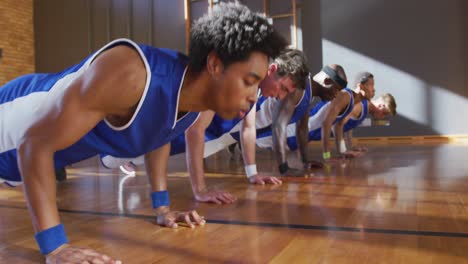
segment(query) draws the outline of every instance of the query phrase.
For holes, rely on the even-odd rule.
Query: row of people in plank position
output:
[[[260,95],[258,101],[244,119],[224,120],[210,111],[201,114],[204,118],[197,120],[193,126],[187,130],[185,135],[181,135],[171,142],[171,155],[176,155],[192,149],[187,159],[187,167],[200,169],[190,171],[190,175],[194,197],[200,202],[229,203],[235,201],[235,197],[230,193],[222,191],[208,191],[204,178],[202,159],[214,154],[223,149],[230,147],[234,144],[240,144],[244,159],[246,175],[250,183],[261,184],[269,183],[278,184],[282,182],[278,177],[263,176],[257,172],[255,163],[249,164],[250,157],[255,157],[255,143],[258,147],[274,149],[279,171],[282,175],[295,176],[302,176],[306,173],[301,169],[290,168],[286,160],[286,152],[300,149],[301,156],[304,164],[304,169],[319,168],[323,166],[320,162],[310,160],[307,156],[307,149],[309,141],[322,141],[323,151],[323,158],[325,162],[361,156],[368,149],[360,146],[354,146],[352,140],[352,131],[364,122],[368,115],[375,119],[386,119],[396,114],[396,103],[394,98],[391,94],[387,93],[375,99],[374,76],[368,72],[361,72],[356,75],[354,89],[344,88],[330,101],[326,90],[314,93],[314,89],[319,91],[325,86],[313,88],[318,82],[312,81],[310,75],[307,80],[305,89],[298,89],[281,100]],[[107,168],[119,168],[126,174],[135,175],[134,166],[144,165],[144,156],[133,158],[120,158],[103,155],[100,162]],[[320,75],[326,73],[326,78],[337,78],[337,83],[346,83],[346,77],[342,78],[336,74],[334,69],[340,69],[344,77],[344,70],[338,65],[324,66],[321,72],[314,76],[313,80],[320,80]],[[334,136],[337,155],[332,157],[329,144],[330,135]],[[255,127],[255,138],[244,132],[247,127]],[[195,139],[191,138],[190,134],[201,135]],[[306,125],[300,123],[305,121]]]
[[[23,184],[39,248],[48,263],[120,263],[110,257],[93,250],[75,247],[69,243],[58,212],[54,171],[66,166],[97,155],[119,158],[136,157],[144,161],[152,192],[151,199],[158,224],[177,228],[177,222],[186,222],[189,226],[202,225],[206,222],[196,211],[175,211],[170,208],[166,180],[167,161],[171,154],[185,151],[188,157],[194,192],[197,200],[224,203],[234,202],[235,197],[227,192],[208,192],[204,179],[202,156],[215,152],[233,142],[240,140],[248,178],[251,183],[282,183],[278,178],[259,174],[255,165],[255,141],[258,136],[277,153],[280,172],[285,175],[301,173],[286,164],[286,149],[300,148],[305,169],[321,167],[323,163],[310,160],[306,147],[314,128],[319,124],[323,125],[324,159],[330,159],[328,140],[331,127],[335,123],[335,137],[341,141],[344,129],[338,128],[368,112],[377,116],[394,113],[394,99],[390,97],[368,102],[374,95],[372,75],[359,82],[356,91],[346,90],[347,80],[343,67],[336,65],[327,66],[311,78],[305,58],[300,51],[287,48],[287,43],[263,15],[251,12],[248,8],[238,3],[221,3],[194,23],[191,31],[189,56],[170,50],[135,43],[127,39],[119,39],[109,43],[78,64],[54,74],[31,74],[12,80],[0,89],[0,179],[11,185]],[[312,106],[315,97],[324,101],[319,110]],[[353,155],[348,134],[348,151],[343,153]],[[311,120],[321,115],[324,121]],[[290,138],[297,133],[297,141]]]

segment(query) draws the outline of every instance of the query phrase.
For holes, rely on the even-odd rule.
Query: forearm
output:
[[[331,129],[339,113],[345,109],[346,105],[348,105],[350,101],[350,97],[345,93],[341,92],[336,95],[335,99],[331,101],[329,110],[325,119],[322,123],[322,145],[323,155],[324,159],[330,159],[330,149],[329,142]],[[342,128],[337,130],[341,130],[339,133],[342,133]]]
[[[167,163],[170,153],[170,143],[169,143],[145,155],[145,162],[147,173],[149,176],[152,189],[151,197],[152,207],[155,211],[157,223],[172,228],[177,228],[177,221],[185,221],[192,229],[194,225],[191,221],[193,218],[197,224],[204,224],[203,219],[194,211],[188,213],[180,213],[176,211],[171,211],[169,195],[167,189]]]
[[[203,154],[204,152],[204,136],[205,131],[195,130],[190,130],[186,132],[186,161],[192,187],[193,194],[206,190],[206,184],[204,176]]]
[[[287,159],[287,127],[289,123],[294,112],[295,106],[302,95],[301,91],[290,95],[289,95],[280,102],[274,112],[272,122],[273,149],[278,163],[281,166],[288,167],[284,165],[286,165]]]
[[[24,188],[29,210],[32,217],[33,225],[36,233],[57,225],[60,223],[56,199],[56,189],[53,162],[53,151],[49,151],[33,144],[29,142],[24,142],[18,149],[18,164],[23,178]]]
[[[147,174],[149,177],[151,188],[153,192],[167,190],[167,165],[170,149],[170,143],[163,146],[146,154],[145,157],[145,166]]]
[[[353,148],[352,137],[352,130],[350,130],[344,133],[345,142],[347,149],[351,150]]]
[[[256,139],[256,131],[255,127],[249,127],[241,130],[241,137],[242,153],[245,166],[250,165],[252,165],[256,163],[256,156],[255,158],[256,151],[256,147],[255,143]]]
[[[284,127],[280,125],[275,125],[272,127],[273,145],[273,152],[274,150],[276,160],[279,165],[287,162],[286,143],[286,131]]]
[[[155,210],[157,215],[165,213],[169,211],[169,196],[167,192],[167,163],[170,151],[170,143],[163,146],[146,154],[145,157],[145,166],[151,187],[152,192],[151,194],[152,202],[152,206]]]
[[[324,123],[322,127],[322,151],[323,153],[330,152],[330,148],[329,144],[331,128],[331,124],[327,123]]]
[[[342,146],[343,134],[343,125],[340,123],[339,123],[334,126],[334,134],[336,146],[337,153],[343,153],[345,150],[346,152],[345,146]]]
[[[301,122],[297,124],[296,131],[296,137],[301,156],[303,162],[307,162],[311,160],[309,156],[308,147],[308,136],[309,138],[307,123],[304,126]]]

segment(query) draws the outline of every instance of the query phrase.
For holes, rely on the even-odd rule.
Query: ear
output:
[[[331,78],[327,77],[324,79],[324,85],[329,85],[333,84],[333,82]]]
[[[276,67],[278,67],[276,63],[273,63],[269,65],[268,70],[268,75],[270,75],[276,73],[278,68]]]
[[[209,74],[212,75],[217,75],[223,72],[224,68],[224,66],[221,60],[215,51],[212,51],[208,54],[207,59],[207,63],[206,67]]]
[[[363,89],[363,85],[364,86],[362,83],[358,83],[357,86],[356,92],[360,94],[365,97],[366,97],[366,93],[367,94],[365,89]]]

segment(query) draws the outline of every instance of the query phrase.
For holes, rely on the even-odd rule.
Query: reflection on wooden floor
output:
[[[211,187],[230,191],[240,199],[235,204],[221,206],[194,202],[182,155],[170,160],[169,187],[173,208],[179,210],[196,209],[210,221],[206,226],[192,230],[184,227],[174,230],[156,226],[150,207],[148,182],[142,170],[134,177],[126,177],[118,172],[104,169],[94,160],[69,168],[69,180],[58,185],[59,207],[69,238],[75,245],[94,248],[129,263],[152,263],[156,262],[179,263],[217,263],[221,262],[242,263],[468,263],[468,145],[427,145],[370,145],[370,152],[363,157],[313,172],[313,176],[305,178],[285,178],[282,186],[255,186],[247,184],[240,157],[231,158],[226,151],[206,160],[208,182]],[[37,249],[30,220],[21,189],[2,187],[0,191],[0,263],[37,263],[43,261]],[[259,171],[276,174],[272,154],[268,151],[258,151]],[[298,165],[297,158],[291,154],[290,163]]]

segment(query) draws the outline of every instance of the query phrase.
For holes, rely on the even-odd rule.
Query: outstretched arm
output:
[[[177,222],[184,222],[192,228],[194,228],[195,224],[200,225],[204,225],[205,223],[204,219],[194,210],[186,212],[171,211],[169,205],[169,195],[167,191],[167,164],[170,153],[170,143],[169,143],[161,147],[150,152],[145,155],[145,161],[146,171],[149,178],[152,190],[151,199],[152,197],[152,205],[156,212],[157,220],[158,224],[173,228],[178,228]]]
[[[235,202],[236,198],[229,193],[222,191],[209,191],[206,185],[204,171],[203,159],[204,155],[205,135],[206,129],[214,118],[214,112],[210,110],[201,113],[197,121],[185,132],[186,142],[186,153],[187,165],[192,186],[192,190],[196,199],[197,200],[203,202],[213,202],[218,204]]]
[[[344,132],[344,137],[345,145],[347,149],[351,150],[353,149],[353,145],[352,141],[353,137],[352,134],[352,130],[351,130]]]
[[[255,163],[255,157],[256,143],[255,145],[256,137],[256,126],[255,128],[256,113],[255,111],[256,105],[253,105],[252,109],[248,113],[243,120],[241,129],[240,134],[241,143],[242,147],[242,153],[245,166],[254,165]]]
[[[290,121],[295,109],[296,105],[302,96],[303,91],[297,90],[294,93],[290,94],[280,101],[278,103],[273,114],[272,129],[273,144],[273,148],[277,161],[279,165],[279,170],[281,174],[286,175],[303,175],[303,172],[297,170],[289,167],[287,160],[287,127]]]
[[[255,112],[256,105],[254,105],[242,122],[241,133],[240,132],[243,158],[245,166],[246,174],[250,183],[259,184],[271,183],[274,184],[281,184],[281,181],[275,177],[259,175],[257,169],[255,162],[256,142],[256,129],[255,125],[256,115],[256,110]]]
[[[352,130],[347,130],[349,131],[344,132],[344,144],[340,144],[346,146],[347,151],[356,152],[364,152],[368,150],[364,147],[354,147],[353,145],[352,138],[353,138],[352,134]],[[345,124],[351,119],[349,118],[358,118],[361,116],[362,112],[362,107],[363,107],[362,103],[357,103],[359,104],[355,104],[353,111],[348,115],[344,121],[344,125]]]
[[[343,92],[339,92],[335,98],[330,102],[330,106],[326,117],[322,124],[322,143],[323,159],[328,160],[331,156],[329,142],[332,126],[340,112],[350,103],[350,99],[347,93]]]
[[[309,138],[309,114],[311,107],[312,109],[313,104],[310,104],[308,107],[306,112],[299,122],[297,123],[296,128],[296,136],[300,152],[304,166],[304,168],[308,169],[313,168],[323,168],[323,164],[320,162],[311,160],[309,156],[308,148]]]
[[[345,153],[346,151],[346,147],[343,143],[343,130],[345,122],[345,119],[347,122],[347,118],[344,119],[338,122],[332,127],[333,129],[336,147],[337,153],[340,154]]]
[[[337,151],[338,154],[343,158],[354,158],[360,156],[360,153],[352,150],[351,148],[347,148],[346,145],[344,138],[343,140],[344,130],[344,124],[348,121],[350,116],[348,115],[346,118],[336,123],[334,127],[334,134]]]
[[[308,142],[309,132],[308,127],[309,113],[312,106],[310,105],[309,105],[306,112],[296,125],[296,137],[297,141],[303,163],[306,164],[310,161],[308,150]]]
[[[51,91],[49,101],[43,103],[36,113],[35,121],[28,125],[20,140],[18,148],[18,162],[24,183],[25,192],[41,252],[47,256],[47,261],[60,260],[59,252],[67,251],[72,255],[81,255],[83,260],[101,259],[105,256],[96,253],[96,257],[89,257],[89,251],[63,246],[66,241],[64,231],[60,237],[55,233],[53,238],[49,237],[51,229],[57,231],[60,222],[56,202],[56,194],[53,156],[56,151],[64,149],[79,140],[107,115],[112,114],[128,113],[138,102],[143,92],[146,76],[144,66],[136,51],[126,46],[117,46],[105,52],[96,58],[89,68],[70,84],[66,89]],[[40,241],[45,236],[47,240],[61,240],[52,247],[43,248]]]

